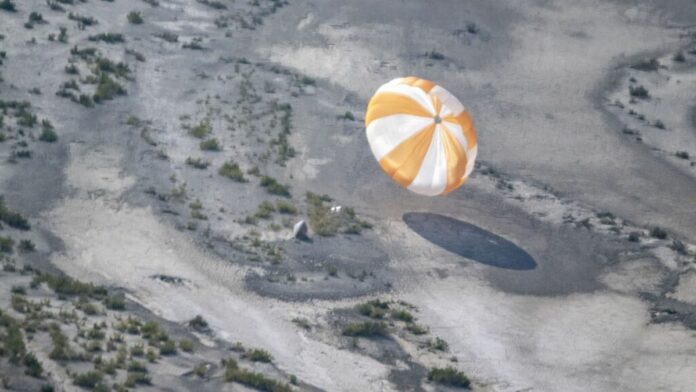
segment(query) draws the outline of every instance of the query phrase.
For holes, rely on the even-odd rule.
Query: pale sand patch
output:
[[[669,296],[673,298],[693,305],[696,305],[696,271],[690,271],[680,276],[679,283],[674,293]]]
[[[54,232],[59,234],[65,243],[65,251],[54,256],[52,262],[72,276],[100,283],[124,287],[131,293],[131,297],[160,316],[175,322],[184,322],[200,313],[219,336],[231,342],[239,341],[248,346],[263,347],[271,352],[280,368],[309,383],[328,390],[340,390],[348,385],[361,390],[391,390],[391,385],[387,380],[387,369],[375,360],[338,349],[328,344],[308,339],[289,320],[299,311],[315,315],[326,311],[326,306],[320,303],[294,311],[290,305],[244,293],[242,279],[246,270],[220,260],[199,250],[188,237],[163,223],[149,208],[135,208],[120,202],[118,197],[134,182],[133,178],[121,174],[118,168],[121,157],[116,150],[91,151],[85,148],[76,148],[66,171],[68,184],[74,188],[73,196],[46,214]],[[184,278],[188,285],[171,285],[151,279],[152,274],[165,274]]]
[[[405,299],[421,308],[420,319],[430,326],[435,336],[440,336],[450,343],[451,351],[459,360],[459,366],[496,391],[514,391],[526,388],[543,391],[561,390],[566,391],[646,391],[663,390],[686,391],[693,383],[696,370],[695,350],[696,338],[692,332],[677,324],[659,325],[649,324],[648,306],[635,297],[605,292],[556,297],[538,297],[511,295],[495,292],[481,282],[461,276],[453,276],[448,279],[425,283],[405,295]],[[450,294],[454,292],[459,293],[455,301]]]
[[[642,292],[652,292],[656,290],[668,271],[653,260],[647,259],[641,259],[623,263],[602,275],[599,280],[612,289],[627,294],[638,294]]]

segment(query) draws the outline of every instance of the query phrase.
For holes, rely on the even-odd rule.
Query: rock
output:
[[[299,239],[307,239],[308,227],[305,221],[301,220],[295,224],[293,228],[293,232],[294,238]]]

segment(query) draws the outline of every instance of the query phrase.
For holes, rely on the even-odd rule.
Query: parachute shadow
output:
[[[431,213],[423,213],[411,212],[403,215],[403,221],[415,232],[432,243],[448,251],[483,264],[499,268],[514,270],[530,270],[536,268],[536,262],[527,252],[510,241],[502,237],[471,224],[447,216]]]

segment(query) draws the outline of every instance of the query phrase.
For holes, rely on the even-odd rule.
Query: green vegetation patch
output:
[[[342,330],[342,334],[346,336],[361,337],[387,337],[389,334],[387,324],[383,322],[365,321],[367,322],[354,323],[350,324]]]
[[[238,363],[234,359],[230,358],[226,362],[224,377],[226,382],[234,382],[265,392],[291,392],[294,390],[288,385],[267,377],[265,375],[244,369],[239,367]]]
[[[133,11],[128,13],[127,18],[128,22],[132,24],[140,24],[144,23],[144,20],[141,13],[137,11]]]
[[[224,177],[226,177],[236,182],[244,183],[249,181],[245,177],[239,166],[236,162],[229,160],[223,164],[218,171],[218,174]]]
[[[11,227],[21,230],[30,230],[31,227],[28,221],[20,214],[16,212],[9,210],[5,203],[4,198],[1,194],[0,196],[0,221],[5,223]]]
[[[433,368],[428,371],[428,380],[432,382],[451,387],[460,388],[470,388],[470,381],[466,375],[457,369],[450,367],[444,368]]]
[[[268,176],[262,176],[260,185],[265,188],[268,193],[275,195],[286,197],[291,197],[290,189],[289,185],[279,183],[275,178]]]

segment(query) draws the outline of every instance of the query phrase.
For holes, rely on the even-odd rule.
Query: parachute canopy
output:
[[[473,169],[477,151],[476,133],[471,118],[460,101],[449,92],[433,82],[415,77],[396,78],[381,86],[369,102],[365,118],[366,132],[371,149],[383,170],[396,182],[415,193],[431,196],[446,194],[462,185]]]

